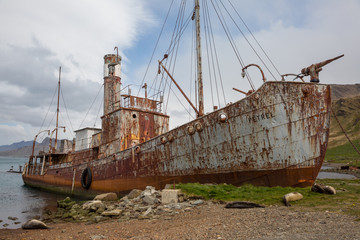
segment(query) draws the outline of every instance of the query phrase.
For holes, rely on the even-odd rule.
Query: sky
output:
[[[144,79],[151,87],[158,69],[157,60],[161,60],[169,46],[169,38],[172,34],[181,0],[175,0],[162,33],[164,39],[160,40],[147,71],[148,64],[172,1],[168,0],[55,0],[51,1],[41,0],[14,0],[10,1],[0,0],[0,145],[6,145],[24,140],[29,142],[40,130],[55,129],[56,89],[61,65],[61,93],[59,125],[68,128],[58,137],[72,139],[75,135],[72,131],[86,127],[100,127],[102,111],[103,81],[103,55],[116,53],[113,48],[117,46],[122,59],[122,87],[131,84],[132,93],[138,93],[138,87]],[[294,0],[290,1],[280,0],[231,0],[238,12],[280,73],[299,73],[303,67],[343,54],[344,57],[324,67],[320,75],[320,82],[326,84],[354,84],[359,83],[357,70],[360,59],[360,0]],[[247,92],[251,86],[240,76],[241,68],[213,10],[209,11],[215,15],[211,17],[214,39],[218,42],[216,47],[222,69],[223,88],[218,82],[210,84],[211,74],[205,66],[204,70],[205,100],[205,112],[211,111],[213,105],[221,106],[245,97],[232,90],[233,86]],[[171,73],[194,102],[194,85],[190,82],[195,72],[190,67],[191,59],[192,34],[187,32],[182,35],[183,41],[176,52],[176,63],[180,66]],[[175,127],[193,118],[188,113],[194,115],[177,89],[171,88],[176,97],[168,97],[168,92],[164,92],[164,109],[170,116],[170,127]],[[228,27],[235,32],[232,39],[240,46],[239,51],[245,64],[255,63],[264,66],[234,25]],[[259,50],[252,37],[236,15],[234,19],[252,45]],[[257,69],[249,69],[255,88],[261,87],[261,77]],[[267,63],[273,75],[264,69],[268,80],[280,79],[279,74]],[[184,17],[191,16],[193,1],[187,0]],[[208,0],[207,4],[210,9],[214,1]],[[222,0],[223,4],[228,4],[228,0]],[[261,59],[266,60],[260,50]],[[207,54],[203,49],[204,60]],[[212,91],[214,98],[208,96]],[[191,30],[193,22],[187,28]]]

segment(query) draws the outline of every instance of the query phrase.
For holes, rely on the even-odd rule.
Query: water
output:
[[[26,161],[27,163],[27,158],[0,157],[0,221],[1,219],[0,228],[20,228],[22,224],[28,220],[41,215],[44,208],[55,209],[57,201],[58,200],[66,198],[62,195],[58,195],[45,192],[27,187],[23,183],[21,174],[17,173],[8,173],[7,171],[13,166],[15,171],[19,169],[19,165],[23,166]],[[19,218],[16,220],[9,220],[8,217],[14,217]],[[8,226],[4,226],[4,224],[9,224]]]
[[[354,179],[358,179],[354,176],[349,174],[345,174],[333,172],[326,172],[320,171],[318,175],[317,179],[347,179],[349,180]],[[331,167],[323,167],[320,169],[331,169]]]

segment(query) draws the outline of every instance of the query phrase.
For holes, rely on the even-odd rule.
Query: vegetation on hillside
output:
[[[340,123],[343,128],[355,146],[360,150],[360,96],[349,98],[342,98],[337,100],[332,103],[332,109]],[[326,155],[326,161],[333,162],[348,164],[353,165],[360,165],[360,156],[352,146],[347,139],[340,126],[334,116],[332,114],[331,119],[331,123],[329,141],[328,149]],[[354,163],[358,162],[358,164]]]

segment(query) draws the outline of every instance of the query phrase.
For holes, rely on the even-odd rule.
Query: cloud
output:
[[[42,125],[43,129],[48,127],[56,109],[56,89],[60,65],[62,69],[61,76],[62,95],[66,101],[60,103],[60,121],[75,128],[95,125],[99,126],[102,111],[103,55],[114,52],[114,46],[118,46],[122,60],[122,83],[140,85],[165,15],[170,4],[169,0],[127,0],[117,1],[113,0],[45,1],[40,0],[28,1],[0,1],[0,30],[2,34],[0,40],[0,133],[0,145],[33,138]],[[246,22],[281,73],[299,73],[302,67],[345,53],[345,57],[325,67],[320,74],[321,83],[358,83],[357,64],[360,57],[360,50],[357,46],[360,41],[360,30],[355,27],[360,25],[360,2],[356,0],[349,0],[345,2],[330,0],[308,1],[298,0],[291,1],[281,0],[268,1],[253,0],[249,1],[232,1],[239,13]],[[232,90],[233,86],[245,91],[250,89],[249,84],[240,76],[241,67],[238,63],[223,31],[215,16],[212,19],[220,62],[226,100],[233,102],[244,96]],[[178,52],[177,63],[180,67],[174,71],[174,77],[194,102],[195,87],[190,81],[195,71],[189,69],[191,61],[191,34],[184,33],[183,38],[184,42]],[[190,119],[176,97],[164,100],[169,103],[167,112],[175,117],[170,120],[172,128]],[[236,41],[245,64],[254,63],[261,64],[269,81],[271,76],[243,39],[238,31],[233,36]],[[162,58],[169,45],[168,41],[161,40],[156,51],[146,79],[150,87],[157,71],[157,60]],[[210,88],[208,69],[204,65],[204,71],[206,112],[212,111],[212,99],[209,93],[214,92],[214,104],[219,106],[214,79]],[[253,75],[252,79],[257,87],[262,85],[258,69],[248,69]],[[168,21],[174,23],[178,13],[175,9],[181,2],[175,0]],[[173,28],[169,23],[163,33],[163,37],[171,37]],[[251,42],[256,46],[240,20],[235,18]],[[176,88],[171,85],[182,103],[188,105]],[[192,12],[193,3],[187,3],[186,17]],[[20,135],[14,126],[23,127],[25,135]],[[222,90],[219,89],[220,104],[224,106]],[[14,136],[8,137],[12,130],[17,131]],[[133,86],[132,92],[137,94],[137,88]],[[267,63],[277,78],[276,71]],[[71,131],[66,132],[71,139]],[[88,110],[97,96],[92,108]],[[231,30],[238,30],[233,25]],[[47,121],[43,124],[45,115]],[[211,2],[207,1],[210,8]],[[163,95],[167,97],[167,91]]]

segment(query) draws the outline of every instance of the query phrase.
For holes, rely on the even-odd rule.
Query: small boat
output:
[[[22,167],[24,166],[19,165],[19,170],[14,170],[14,168],[12,165],[11,168],[6,172],[13,173],[22,173],[23,171]]]
[[[24,167],[23,180],[26,185],[52,191],[69,193],[81,196],[93,196],[99,193],[108,192],[124,194],[134,189],[143,189],[149,185],[161,189],[167,184],[195,182],[204,183],[225,183],[239,186],[245,183],[264,186],[282,186],[303,187],[312,185],[317,177],[325,156],[329,137],[331,93],[330,85],[320,84],[318,74],[322,67],[341,56],[304,68],[301,74],[295,76],[301,81],[266,81],[260,66],[253,64],[242,67],[243,76],[247,76],[246,69],[252,66],[259,67],[263,76],[263,84],[257,89],[253,89],[247,92],[235,89],[246,94],[243,98],[219,108],[215,107],[211,113],[204,113],[204,106],[201,61],[199,15],[199,1],[196,0],[191,18],[196,21],[198,104],[193,104],[177,83],[166,65],[167,53],[159,63],[159,73],[168,76],[179,89],[197,114],[195,119],[173,129],[169,130],[169,116],[162,111],[163,98],[147,97],[147,84],[143,85],[145,96],[132,95],[130,90],[126,92],[122,86],[120,74],[121,58],[118,54],[107,54],[104,58],[104,110],[101,129],[95,128],[84,128],[76,131],[76,138],[71,148],[57,149],[55,140],[55,148],[50,144],[49,151],[37,154],[32,153]],[[305,82],[304,76],[310,76],[311,82]],[[60,127],[56,125],[56,134]]]

